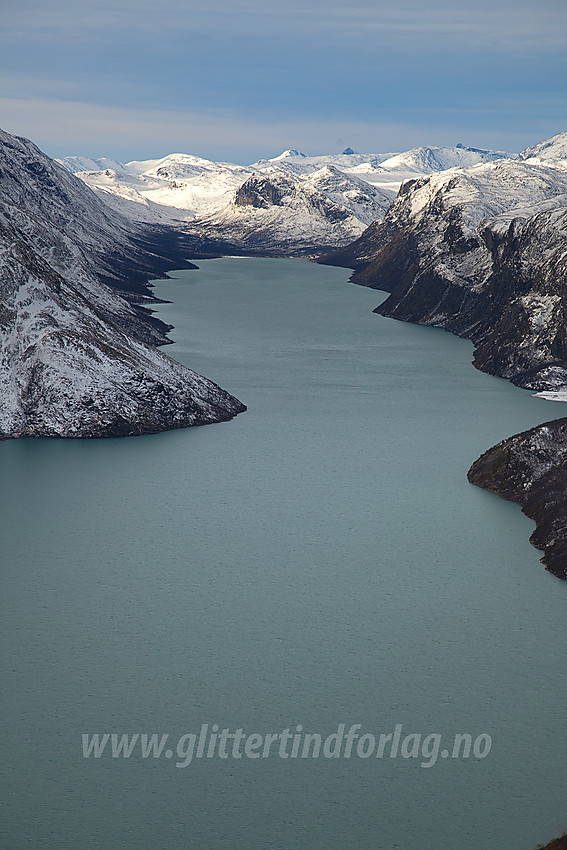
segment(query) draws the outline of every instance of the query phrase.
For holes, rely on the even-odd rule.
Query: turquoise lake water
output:
[[[0,443],[3,594],[2,613],[3,713],[7,730],[3,761],[4,847],[64,850],[395,850],[528,850],[566,830],[567,683],[564,644],[567,585],[546,573],[528,539],[534,526],[516,507],[467,484],[466,469],[485,449],[513,433],[565,414],[563,405],[546,402],[471,367],[472,345],[438,330],[403,324],[371,313],[385,294],[347,284],[348,271],[291,260],[224,259],[202,262],[199,271],[180,271],[156,285],[160,317],[176,326],[167,353],[209,377],[242,400],[249,410],[228,423],[137,438],[86,441],[24,440]],[[275,748],[267,758],[198,758],[181,768],[176,742],[205,725],[262,736],[283,731],[327,735],[360,723],[359,735],[389,734],[401,724],[402,736],[440,734],[445,748],[457,732],[491,736],[492,748],[485,758],[441,758],[426,768],[421,757],[391,757],[345,758],[280,758]],[[172,757],[142,758],[137,748],[129,759],[82,757],[81,735],[166,733]]]

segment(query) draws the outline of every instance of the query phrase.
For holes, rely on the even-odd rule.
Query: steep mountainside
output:
[[[506,377],[521,386],[540,391],[567,393],[567,356],[564,307],[567,258],[565,239],[567,223],[567,169],[558,164],[546,165],[516,160],[502,160],[468,169],[455,169],[404,184],[383,222],[371,225],[359,240],[341,251],[328,255],[321,260],[357,268],[353,281],[393,293],[378,309],[381,314],[409,321],[439,326],[471,339],[477,346],[474,363],[485,371]]]
[[[172,264],[172,259],[140,248],[141,239],[160,241],[154,233],[133,229],[127,221],[113,214],[84,184],[26,140],[0,132],[0,438],[27,436],[107,436],[144,433],[228,419],[245,408],[234,397],[147,345],[166,342],[167,326],[155,321],[119,293],[117,289],[137,301],[147,293],[142,281]]]
[[[524,513],[536,522],[537,527],[530,539],[534,547],[546,551],[542,560],[548,570],[560,578],[567,580],[567,418],[549,422],[505,440],[487,451],[473,464],[468,474],[469,482],[493,492],[505,499],[520,504]]]
[[[404,183],[382,223],[373,223],[355,243],[320,260],[356,269],[353,280],[364,285],[392,292],[375,312],[394,318],[444,328],[475,342],[474,362],[477,367],[558,401],[567,400],[567,134],[561,134],[510,160],[502,160],[465,169],[454,169]],[[545,548],[548,568],[561,578],[567,577],[567,510],[562,494],[567,492],[567,472],[564,419],[509,439],[482,457],[471,469],[470,480],[519,503],[539,525],[532,539],[539,548]]]

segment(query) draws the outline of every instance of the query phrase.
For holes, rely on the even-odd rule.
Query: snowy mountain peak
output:
[[[272,162],[276,162],[293,157],[306,158],[306,154],[298,150],[294,149],[287,149],[279,155],[267,161]]]
[[[346,155],[350,156],[351,155],[355,155],[356,153],[351,147],[347,147],[342,151],[342,155]]]
[[[456,167],[470,167],[482,163],[493,161],[507,156],[504,152],[500,152],[470,148],[460,144],[454,147],[434,146],[422,146],[394,156],[380,163],[380,168],[390,171],[400,172],[404,171],[427,174],[446,170]]]
[[[68,156],[61,159],[55,160],[65,167],[69,171],[74,174],[85,171],[91,172],[105,171],[107,168],[117,172],[125,172],[125,167],[122,163],[111,158],[105,157],[95,159],[84,156]]]
[[[563,132],[536,145],[526,149],[518,155],[521,160],[532,160],[536,159],[551,164],[558,164],[564,161],[567,165],[567,132]]]

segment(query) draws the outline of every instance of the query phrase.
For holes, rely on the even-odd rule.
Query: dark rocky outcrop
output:
[[[383,222],[371,225],[357,241],[338,251],[322,256],[318,261],[355,268],[353,282],[392,293],[375,311],[384,316],[440,327],[472,340],[476,347],[474,363],[481,370],[508,378],[517,385],[538,391],[554,391],[567,385],[566,331],[567,263],[567,170],[504,160],[475,169],[441,174],[404,184]]]
[[[567,850],[567,832],[564,835],[558,838],[553,840],[545,846],[540,845],[536,850]]]
[[[475,343],[474,365],[485,372],[507,378],[514,384],[567,401],[567,134],[563,134],[513,160],[504,159],[473,168],[453,170],[404,183],[383,222],[373,224],[353,244],[321,257],[318,261],[354,268],[353,282],[392,293],[375,311],[395,319],[444,328]],[[548,569],[565,579],[567,567],[567,476],[563,426],[550,424],[510,439],[483,456],[471,471],[471,481],[517,502],[539,525],[531,541],[546,551],[544,561]]]
[[[281,206],[284,195],[283,187],[276,185],[275,181],[271,180],[266,175],[252,175],[236,192],[234,202],[235,206],[240,207],[249,206],[266,209],[271,205]]]
[[[537,548],[546,551],[542,561],[548,570],[561,579],[567,579],[567,418],[546,423],[507,439],[487,451],[473,464],[468,473],[468,478],[471,483],[495,493],[502,498],[519,504],[525,514],[536,522],[536,529],[529,540]]]

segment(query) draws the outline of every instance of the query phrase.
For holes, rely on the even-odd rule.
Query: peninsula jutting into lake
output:
[[[567,227],[567,132],[515,155],[469,148],[420,148],[401,154],[357,154],[349,148],[341,154],[310,157],[294,149],[244,167],[177,153],[159,160],[129,163],[72,156],[55,163],[29,141],[2,133],[4,252],[1,265],[4,318],[0,436],[88,437],[134,435],[230,419],[246,407],[227,392],[161,354],[154,347],[168,343],[167,327],[147,309],[155,300],[147,283],[153,274],[200,257],[231,254],[314,257],[329,244],[336,247],[318,261],[354,268],[353,282],[393,293],[378,309],[382,315],[443,328],[475,342],[474,365],[556,401],[567,400],[567,333],[564,307],[567,254],[564,235]],[[508,472],[522,487],[490,481],[487,469],[469,479],[528,506],[537,492],[537,509],[526,508],[539,524],[532,541],[546,552],[543,563],[560,578],[566,577],[567,510],[557,494],[566,491],[560,445],[549,438],[547,430],[522,447],[525,455],[546,439],[546,476],[534,457],[525,468]]]

